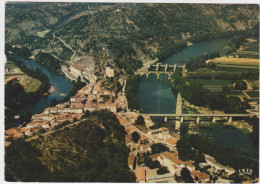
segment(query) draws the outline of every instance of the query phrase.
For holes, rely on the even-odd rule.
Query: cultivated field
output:
[[[234,91],[229,91],[231,92],[227,93],[227,96],[230,96],[241,97],[245,98],[246,97],[243,93],[242,91],[232,90]]]
[[[222,91],[222,87],[226,85],[231,84],[231,80],[213,80],[209,79],[211,80],[203,79],[199,79],[196,81],[198,81],[203,84],[204,88],[209,89],[209,90],[214,92],[218,92]]]
[[[219,57],[221,58],[216,58],[212,61],[215,63],[219,66],[224,65],[230,65],[231,67],[234,66],[232,67],[237,67],[237,66],[246,68],[248,67],[250,68],[255,67],[259,67],[259,59],[244,58],[240,58],[224,57]]]
[[[41,84],[41,82],[37,79],[32,78],[28,76],[23,76],[25,77],[21,77],[19,80],[20,84],[23,86],[26,93],[33,92],[37,91]]]
[[[253,89],[259,89],[259,80],[247,80],[250,85]]]
[[[259,98],[259,91],[246,91],[247,94],[252,98]]]

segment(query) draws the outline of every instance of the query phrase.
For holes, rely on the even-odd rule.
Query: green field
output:
[[[41,84],[41,82],[37,79],[32,78],[28,76],[24,76],[26,77],[23,77],[19,80],[21,85],[23,86],[26,93],[33,92],[37,91]]]
[[[203,84],[204,88],[209,89],[209,90],[214,92],[218,92],[222,91],[222,87],[226,85],[231,84],[231,80],[213,80],[209,79],[211,80],[205,79],[195,79],[198,81]]]
[[[252,98],[259,98],[259,91],[247,91],[246,93]]]
[[[227,96],[233,96],[237,97],[241,96],[242,97],[247,97],[240,91],[232,91],[228,93],[227,92]]]
[[[247,48],[242,51],[248,51],[259,52],[259,44],[258,46],[252,47]]]
[[[259,89],[259,80],[247,80],[249,84],[250,84],[252,88],[256,90]]]
[[[237,67],[239,66],[237,65],[232,65],[234,66],[226,65],[218,65],[218,67],[213,70],[216,71],[223,71],[232,72],[247,71],[253,71],[251,72],[259,71],[259,68],[257,67],[251,67],[253,66],[249,67],[249,65],[247,69],[246,66]]]

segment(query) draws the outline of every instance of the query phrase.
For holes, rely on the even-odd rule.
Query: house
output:
[[[126,134],[125,137],[125,142],[127,147],[129,147],[133,145],[132,136],[128,134]]]
[[[162,127],[158,129],[150,130],[149,129],[148,134],[153,135],[165,132],[168,133],[169,133],[169,129],[165,127]]]
[[[7,83],[11,81],[14,81],[12,82],[17,81],[17,77],[15,76],[10,76],[12,77],[7,77],[9,78],[5,79],[5,83]]]
[[[131,170],[136,169],[134,167],[136,160],[136,158],[134,154],[129,154],[128,161],[128,165]]]
[[[106,67],[106,76],[109,77],[114,77],[114,69],[110,68],[111,67]]]
[[[137,169],[136,167],[135,174],[136,178],[136,182],[141,183],[145,183],[146,181],[146,171],[144,167],[138,167]]]
[[[192,171],[190,172],[192,177],[195,182],[204,183],[206,183],[210,181],[210,179],[209,175],[205,174],[207,173],[202,173],[198,170],[196,171]]]
[[[225,171],[228,174],[226,175],[230,175],[236,172],[235,171],[234,169],[227,166],[224,166],[216,162],[216,160],[212,157],[208,155],[205,154],[205,160],[208,166],[209,164],[213,170],[213,172]]]
[[[175,179],[174,180],[174,176],[170,173],[166,173],[162,175],[155,174],[157,175],[150,175],[148,176],[147,174],[146,179],[149,184],[150,183],[177,183]]]
[[[173,138],[170,138],[166,139],[166,145],[171,146],[176,146],[177,140],[171,139]]]

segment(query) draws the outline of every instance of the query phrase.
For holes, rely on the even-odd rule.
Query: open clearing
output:
[[[259,90],[259,81],[257,80],[247,80],[250,85],[252,88],[257,90],[258,88]]]
[[[28,76],[27,76],[20,78],[20,80],[19,81],[22,86],[23,86],[26,93],[33,92],[37,91],[41,84],[41,82],[37,79],[32,78]]]
[[[259,91],[246,91],[247,94],[252,98],[259,98]]]
[[[226,85],[231,84],[231,80],[219,80],[203,79],[195,79],[198,81],[203,84],[204,88],[209,89],[209,90],[214,92],[218,92],[222,91],[222,87]]]
[[[231,91],[228,93],[227,92],[227,96],[241,97],[245,98],[246,97],[243,93],[242,91],[233,90]]]
[[[259,59],[244,58],[240,58],[224,57],[219,57],[221,58],[216,58],[212,61],[218,65],[220,64],[221,65],[230,65],[231,67],[235,67],[240,66],[238,67],[245,66],[245,68],[252,66],[259,67]]]

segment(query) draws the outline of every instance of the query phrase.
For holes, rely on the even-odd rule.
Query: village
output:
[[[203,183],[210,182],[211,178],[208,174],[199,170],[205,170],[213,175],[221,173],[227,177],[235,172],[233,168],[226,167],[216,162],[215,159],[208,155],[205,155],[206,162],[200,164],[200,169],[196,169],[192,160],[185,161],[179,160],[178,153],[176,146],[177,142],[180,138],[179,134],[170,132],[168,128],[164,127],[157,129],[149,129],[153,124],[152,120],[146,117],[144,120],[146,132],[143,131],[137,127],[136,122],[140,113],[131,111],[127,107],[127,101],[125,95],[125,81],[124,84],[123,90],[116,94],[105,89],[99,81],[95,83],[90,83],[78,91],[76,95],[72,96],[68,102],[61,103],[51,107],[46,108],[42,114],[34,114],[31,121],[26,126],[22,127],[22,126],[9,129],[5,131],[5,146],[8,146],[12,140],[23,137],[33,137],[37,138],[40,135],[44,135],[44,133],[53,132],[63,125],[78,123],[87,111],[108,110],[114,113],[122,126],[124,126],[126,132],[125,139],[126,144],[130,151],[128,162],[129,168],[136,174],[136,182],[165,182],[176,183],[176,177],[181,177],[181,169],[186,168],[189,170],[194,181]],[[140,155],[151,153],[153,144],[161,144],[167,147],[169,151],[154,154],[150,154],[149,157],[153,162],[159,162],[160,165],[168,169],[162,174],[158,172],[159,168],[150,168],[143,163],[139,163]],[[230,183],[232,181],[218,177],[216,182],[223,183]],[[134,142],[133,134],[137,134],[140,136],[138,140]]]

